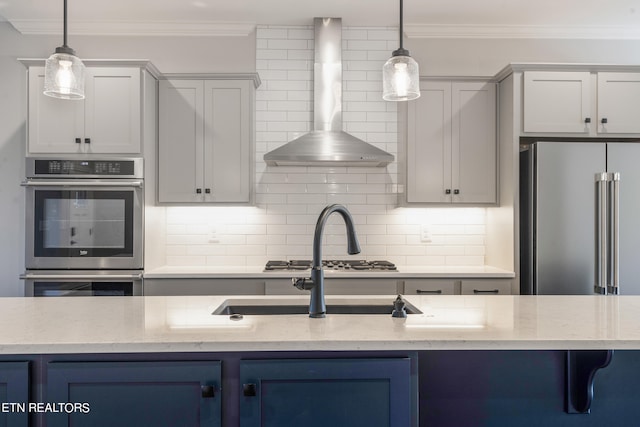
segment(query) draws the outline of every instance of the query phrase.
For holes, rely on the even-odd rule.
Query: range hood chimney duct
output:
[[[265,162],[270,166],[287,165],[320,166],[385,166],[394,160],[394,156],[343,131],[342,126],[342,27],[340,18],[314,18],[315,41],[314,78],[314,126],[312,131],[264,155]]]

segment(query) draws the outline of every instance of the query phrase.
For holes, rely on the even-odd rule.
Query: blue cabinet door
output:
[[[171,427],[180,426],[221,426],[221,363],[208,361],[163,361],[136,362],[116,361],[111,362],[50,362],[47,367],[47,382],[45,402],[51,404],[53,409],[60,411],[47,413],[47,427],[84,426],[90,427],[137,426]]]
[[[274,427],[291,426],[320,427],[409,427],[416,424],[416,404],[417,388],[409,357],[386,359],[315,359],[245,360],[240,362],[240,378],[242,385],[240,411],[241,427]]]
[[[20,362],[0,362],[0,403],[1,407],[0,416],[0,427],[24,427],[28,426],[29,418],[28,414],[29,410],[28,404],[29,400],[29,362],[24,361]]]

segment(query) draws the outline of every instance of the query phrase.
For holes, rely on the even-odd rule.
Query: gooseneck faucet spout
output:
[[[360,253],[360,248],[356,234],[353,219],[347,208],[342,205],[334,204],[324,208],[317,221],[314,235],[313,248],[313,255],[311,275],[311,279],[300,279],[294,280],[294,285],[301,290],[311,290],[309,313],[310,318],[324,318],[326,314],[326,308],[324,294],[324,275],[322,267],[322,237],[325,224],[330,216],[335,212],[341,215],[346,225],[347,237],[348,253],[352,255]]]

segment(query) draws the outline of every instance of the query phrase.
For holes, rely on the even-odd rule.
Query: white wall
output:
[[[419,62],[421,75],[430,76],[493,76],[510,62],[585,63],[640,64],[640,40],[565,40],[543,39],[407,39],[404,46],[410,50],[411,55]]]

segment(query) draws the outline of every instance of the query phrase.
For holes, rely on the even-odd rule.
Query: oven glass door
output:
[[[31,270],[21,277],[25,280],[25,296],[46,297],[73,296],[135,296],[142,295],[142,273],[133,271],[80,271],[70,272],[48,271],[35,271]]]
[[[142,199],[141,188],[134,187],[74,186],[67,187],[32,186],[28,188],[27,234],[27,268],[142,268],[142,263]]]
[[[133,296],[133,282],[93,282],[89,281],[85,282],[42,282],[38,281],[33,284],[34,297],[72,296]]]

